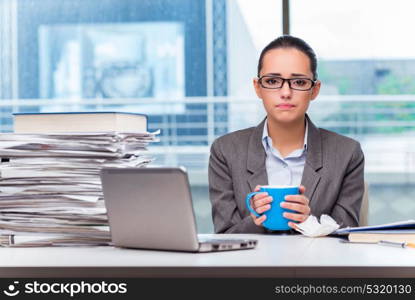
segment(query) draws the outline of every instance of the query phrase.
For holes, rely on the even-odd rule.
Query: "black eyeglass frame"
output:
[[[308,91],[312,89],[315,85],[317,81],[318,80],[313,80],[309,78],[300,78],[302,77],[294,78],[284,78],[277,76],[268,75],[264,75],[260,77],[259,76],[258,81],[259,83],[262,88],[269,89],[281,89],[287,80],[290,89],[294,90],[303,91]],[[282,83],[280,87],[272,88],[263,86],[262,79],[267,77],[272,78],[278,78],[282,80]],[[291,86],[291,80],[298,80],[298,79],[311,81],[312,84],[310,88],[306,89],[302,89],[294,88]]]

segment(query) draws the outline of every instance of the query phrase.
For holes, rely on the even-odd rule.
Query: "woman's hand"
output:
[[[299,195],[288,195],[285,197],[285,201],[280,203],[281,207],[292,210],[299,213],[294,213],[284,212],[283,215],[286,218],[300,223],[306,220],[310,214],[311,210],[309,206],[309,200],[305,195],[304,197],[305,188],[302,184],[299,189],[300,193]],[[287,223],[291,228],[296,229],[296,223],[292,222]]]
[[[263,193],[257,194],[251,198],[251,207],[259,214],[261,214],[266,211],[270,209],[271,207],[270,203],[273,201],[272,197],[268,195],[269,194],[265,192]],[[251,216],[254,222],[257,226],[262,226],[262,224],[266,219],[266,215],[261,215],[263,216],[257,217],[251,213]],[[258,192],[260,189],[260,185],[257,185],[254,190],[254,192]]]

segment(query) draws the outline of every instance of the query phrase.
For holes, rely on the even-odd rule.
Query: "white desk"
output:
[[[125,249],[110,247],[58,247],[36,248],[0,248],[0,277],[155,277],[314,277],[415,277],[415,249],[406,249],[376,245],[348,244],[340,243],[337,238],[310,238],[299,236],[256,235],[220,235],[220,237],[245,237],[256,238],[260,241],[256,249],[248,250],[208,253],[189,253]]]

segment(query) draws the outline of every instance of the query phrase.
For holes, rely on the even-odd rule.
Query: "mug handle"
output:
[[[249,193],[246,198],[246,205],[250,212],[254,214],[256,217],[260,217],[260,216],[256,211],[252,209],[250,200],[251,200],[252,197],[257,194],[262,193],[264,192],[251,192],[253,193]]]

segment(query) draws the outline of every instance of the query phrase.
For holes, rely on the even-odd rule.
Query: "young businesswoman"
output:
[[[266,215],[257,218],[248,211],[245,204],[245,197],[249,192],[258,191],[260,185],[300,185],[300,195],[288,196],[282,206],[296,212],[283,214],[290,221],[289,226],[294,229],[296,222],[303,222],[310,214],[319,217],[323,214],[328,214],[342,226],[357,226],[359,213],[364,189],[364,158],[360,145],[357,141],[317,127],[313,124],[306,112],[311,101],[318,96],[321,84],[317,77],[317,62],[315,53],[306,42],[298,38],[286,35],[278,38],[265,47],[260,56],[258,66],[258,76],[252,81],[257,95],[261,99],[266,111],[266,117],[258,126],[230,133],[215,140],[211,147],[209,166],[209,189],[215,233],[263,233],[268,232],[262,225]],[[258,213],[262,213],[270,208],[271,197],[258,193],[252,200],[253,207]]]

